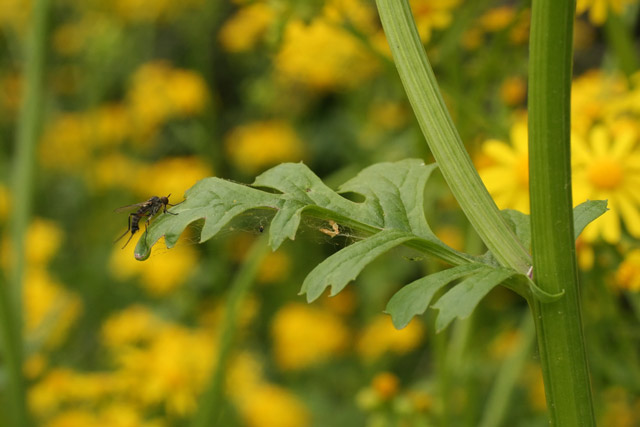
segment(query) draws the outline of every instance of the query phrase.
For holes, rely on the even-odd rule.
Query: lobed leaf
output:
[[[405,286],[395,293],[388,303],[385,312],[391,315],[394,326],[398,329],[406,327],[415,315],[424,314],[436,292],[451,282],[467,275],[472,274],[484,266],[481,264],[466,264],[429,275],[415,281]]]
[[[483,297],[493,288],[514,275],[519,274],[514,270],[502,268],[484,267],[475,272],[472,276],[464,280],[455,286],[439,299],[432,307],[440,311],[436,319],[436,332],[439,332],[447,326],[457,317],[463,319],[469,316]]]

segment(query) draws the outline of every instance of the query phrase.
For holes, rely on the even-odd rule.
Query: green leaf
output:
[[[201,233],[201,242],[212,238],[240,214],[257,209],[266,209],[274,213],[269,232],[270,247],[275,250],[287,239],[294,239],[303,216],[307,215],[322,219],[335,221],[341,225],[360,231],[364,235],[375,235],[384,230],[405,232],[409,237],[412,247],[437,257],[451,264],[456,265],[472,262],[474,258],[448,247],[433,234],[425,219],[423,208],[424,187],[435,166],[426,165],[419,159],[409,159],[393,163],[380,163],[366,168],[340,188],[340,192],[354,192],[362,195],[366,199],[361,203],[353,202],[327,187],[319,178],[302,163],[291,163],[278,165],[257,177],[253,185],[244,185],[216,178],[203,179],[186,192],[184,202],[169,211],[178,215],[159,214],[153,221],[144,237],[139,240],[135,252],[136,258],[142,260],[148,257],[151,246],[164,235],[167,247],[172,247],[186,226],[204,218],[204,226]]]
[[[586,226],[606,212],[608,210],[607,205],[607,200],[588,200],[573,208],[574,228],[574,239],[577,239]]]
[[[365,266],[380,255],[395,247],[415,238],[412,234],[395,230],[384,230],[371,237],[351,245],[327,258],[321,263],[308,275],[303,283],[300,294],[306,293],[308,302],[315,300],[322,294],[327,287],[331,286],[331,296],[337,295],[349,282],[355,279]]]
[[[466,264],[432,274],[417,280],[405,286],[395,293],[388,303],[385,311],[391,315],[394,326],[398,329],[405,328],[414,316],[424,313],[428,307],[434,295],[443,287],[455,280],[475,272],[479,269],[484,268],[482,264]]]
[[[476,272],[475,274],[456,285],[438,300],[433,306],[434,309],[438,309],[439,311],[436,321],[436,332],[439,332],[447,326],[457,317],[463,319],[469,316],[483,297],[493,288],[512,276],[518,274],[515,270],[500,268],[485,267]]]
[[[606,212],[608,209],[606,200],[588,200],[573,208],[574,232],[574,237],[576,240],[586,226]],[[531,231],[530,216],[515,210],[505,209],[500,212],[503,217],[515,232],[518,239],[522,242],[523,246],[529,250],[531,246]],[[493,263],[494,257],[487,257],[487,263]]]

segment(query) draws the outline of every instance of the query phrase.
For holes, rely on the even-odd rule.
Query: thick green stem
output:
[[[0,292],[3,325],[0,336],[8,378],[9,407],[6,413],[13,418],[11,425],[20,426],[31,425],[26,404],[26,393],[22,370],[22,284],[25,267],[25,235],[31,211],[35,162],[35,149],[40,131],[43,97],[43,81],[45,50],[46,28],[49,0],[39,0],[33,3],[32,19],[24,56],[25,92],[17,126],[15,158],[13,167],[12,208],[11,226],[12,230],[13,252],[12,278],[9,292]]]
[[[540,288],[554,294],[564,290],[564,296],[557,301],[543,304],[532,299],[531,303],[535,322],[547,401],[552,425],[563,426],[588,426],[595,425],[588,368],[582,328],[575,250],[572,209],[570,156],[570,98],[572,67],[572,37],[575,2],[567,0],[533,0],[530,45],[529,100],[529,146],[533,269],[534,279]]]
[[[527,272],[531,264],[530,256],[503,219],[475,169],[447,110],[417,31],[408,0],[376,0],[380,16],[400,77],[421,129],[446,181],[465,214],[483,241],[501,264],[523,273]]]
[[[226,303],[224,319],[218,345],[218,357],[207,389],[201,397],[198,412],[192,423],[193,427],[202,427],[218,425],[223,399],[223,387],[226,376],[227,366],[233,343],[233,339],[236,334],[238,315],[241,303],[245,300],[248,291],[255,282],[256,275],[261,262],[268,251],[267,236],[261,236],[253,245],[245,261],[230,287]]]

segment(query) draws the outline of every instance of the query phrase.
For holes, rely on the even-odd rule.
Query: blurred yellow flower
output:
[[[573,80],[571,98],[571,122],[572,130],[584,137],[595,123],[603,121],[610,121],[611,116],[620,115],[625,115],[624,109],[630,106],[621,103],[629,97],[628,86],[625,78],[620,75],[605,75],[600,69],[588,72]]]
[[[137,138],[144,140],[152,136],[159,126],[172,118],[192,116],[202,112],[208,101],[208,90],[205,80],[198,74],[189,70],[177,69],[164,61],[154,61],[142,65],[132,76],[127,96],[131,118],[136,124]]]
[[[580,14],[589,11],[589,20],[596,25],[603,25],[606,20],[609,11],[619,15],[627,5],[635,2],[635,0],[577,0],[576,9],[576,14]]]
[[[330,22],[335,24],[349,27],[353,27],[363,34],[372,35],[377,31],[378,27],[376,11],[368,2],[360,0],[327,0],[323,10],[324,17]]]
[[[146,406],[162,405],[168,414],[183,416],[193,413],[197,406],[197,397],[207,383],[214,359],[215,349],[209,333],[201,330],[192,330],[176,325],[168,325],[157,330],[151,340],[143,345],[132,347],[114,354],[117,366],[130,383],[129,394]]]
[[[28,267],[37,268],[43,268],[54,257],[60,246],[64,237],[63,230],[53,221],[41,218],[34,218],[29,225],[25,237],[25,256]],[[13,254],[12,243],[6,234],[2,241],[2,249],[0,252],[0,258],[5,269],[10,269],[14,262],[12,258]]]
[[[365,327],[357,341],[357,348],[358,352],[365,360],[370,361],[377,359],[388,352],[399,355],[404,354],[416,348],[421,342],[425,333],[423,325],[415,319],[408,324],[403,330],[398,330],[393,326],[390,315],[380,314],[372,319],[372,321]]]
[[[138,344],[152,339],[160,328],[165,326],[165,322],[153,314],[148,307],[141,305],[134,305],[112,315],[103,323],[101,333],[102,337],[102,341],[107,348],[115,348]]]
[[[545,411],[547,407],[542,370],[538,364],[530,363],[526,367],[524,372],[523,379],[527,391],[529,402],[533,410],[540,412]]]
[[[213,172],[210,166],[204,163],[201,158],[194,156],[187,157],[171,157],[160,160],[150,165],[144,166],[138,165],[136,172],[132,175],[133,179],[129,182],[129,187],[142,198],[148,198],[154,195],[159,196],[165,196],[171,193],[170,203],[175,204],[181,202],[186,191],[198,181],[206,177],[212,176]],[[147,179],[151,177],[154,179]]]
[[[248,427],[303,427],[311,425],[311,420],[309,412],[303,403],[293,394],[287,390],[279,386],[270,384],[265,384],[256,388],[252,393],[239,408],[240,415]]]
[[[498,335],[489,343],[488,350],[490,356],[496,360],[504,360],[511,354],[522,339],[520,330],[514,329],[509,329],[502,332]]]
[[[605,390],[602,394],[603,410],[598,420],[598,425],[616,427],[631,427],[638,426],[640,422],[640,401],[635,393],[631,393],[622,386],[613,386]]]
[[[125,249],[115,246],[112,253],[109,266],[112,276],[119,280],[123,281],[140,275],[142,285],[151,295],[159,297],[167,295],[185,283],[198,261],[198,254],[191,244],[180,245],[169,254],[160,255],[156,253],[167,251],[162,237],[152,249],[151,256],[143,262],[137,261],[133,255],[134,245],[130,245]],[[140,238],[144,238],[144,232],[141,226]]]
[[[245,351],[238,354],[231,359],[227,370],[226,381],[226,391],[237,406],[241,406],[253,396],[253,392],[263,384],[263,370],[262,365],[256,357],[250,353]]]
[[[382,400],[388,400],[397,394],[399,390],[399,380],[397,376],[392,373],[388,372],[381,372],[376,375],[373,379],[371,383],[373,389]]]
[[[524,102],[527,92],[527,83],[525,79],[519,76],[515,76],[513,77],[509,77],[504,80],[500,88],[500,97],[507,106],[514,106],[522,104]]]
[[[18,111],[20,107],[23,80],[21,75],[16,72],[4,72],[0,77],[0,109],[3,113],[3,117],[0,117],[0,122],[12,120]]]
[[[572,143],[573,193],[574,201],[578,203],[588,200],[608,200],[609,212],[587,226],[582,234],[585,241],[591,242],[601,235],[608,243],[618,243],[621,235],[621,221],[624,223],[629,234],[636,238],[640,238],[640,167],[640,147],[637,130],[621,122],[616,132],[617,136],[613,136],[610,130],[600,125],[594,127],[586,140],[575,134]]]
[[[289,274],[291,267],[291,260],[288,254],[287,254],[282,250],[275,252],[271,252],[266,255],[259,268],[257,278],[258,282],[263,283],[275,283],[284,280]]]
[[[634,249],[625,255],[624,259],[618,268],[615,274],[615,286],[620,289],[635,292],[640,292],[640,249]]]
[[[291,303],[282,307],[273,318],[271,326],[271,333],[274,343],[274,354],[277,365],[283,370],[291,370],[302,369],[325,361],[342,352],[349,343],[349,331],[340,318],[334,314],[309,305],[298,303]]]
[[[265,2],[264,3],[256,2],[240,8],[234,15],[225,22],[220,31],[219,36],[220,43],[224,49],[230,52],[241,52],[249,50],[253,48],[259,43],[266,33],[275,17],[274,11],[269,3]]]
[[[454,10],[459,4],[461,0],[410,0],[410,5],[413,12],[417,27],[422,41],[426,43],[430,40],[433,30],[443,29],[449,26],[453,16]]]
[[[23,35],[27,26],[31,14],[32,2],[29,0],[3,0],[0,4],[0,28],[5,28],[14,31],[19,35]]]
[[[288,122],[277,120],[250,123],[240,126],[232,130],[225,138],[225,145],[231,161],[237,168],[249,174],[253,174],[274,165],[284,162],[302,160],[304,148],[293,127]]]
[[[63,285],[55,281],[44,269],[36,268],[29,268],[26,273],[24,284],[24,320],[25,332],[32,343],[49,348],[58,346],[65,337],[73,323],[78,317],[82,309],[81,299],[76,295],[66,290]]]
[[[320,17],[314,19],[307,24],[301,20],[293,19],[288,22],[285,31],[281,48],[275,59],[275,67],[281,80],[297,82],[317,90],[332,90],[357,86],[362,84],[375,73],[379,65],[377,60],[357,38],[341,27],[333,24],[327,20]]]
[[[10,193],[7,187],[0,183],[0,222],[4,222],[7,218],[9,213],[10,205]]]
[[[108,8],[125,22],[139,23],[150,22],[166,19],[191,9],[196,10],[203,5],[204,0],[183,0],[178,2],[169,0],[115,0],[104,4]]]
[[[89,165],[92,154],[92,133],[91,128],[82,113],[64,113],[57,117],[45,127],[40,146],[40,161],[44,166],[52,169],[73,172],[82,171]]]
[[[445,224],[436,228],[434,232],[439,239],[447,245],[452,248],[463,252],[465,245],[465,238],[461,231],[460,226],[448,225]]]
[[[138,174],[142,175],[142,171],[147,171],[145,166],[130,157],[117,153],[112,153],[97,157],[93,163],[93,167],[87,173],[88,177],[87,182],[97,189],[138,187],[142,185],[137,182],[138,178]],[[150,182],[155,182],[155,180],[144,181],[145,185]],[[164,193],[157,193],[159,195]]]
[[[497,32],[506,28],[514,19],[516,15],[516,12],[513,6],[507,5],[494,7],[482,15],[479,19],[480,26],[487,32]]]
[[[529,214],[528,138],[527,121],[519,120],[511,128],[510,134],[511,144],[491,138],[482,144],[482,153],[493,161],[493,165],[480,168],[479,173],[485,185],[500,209],[513,209]]]

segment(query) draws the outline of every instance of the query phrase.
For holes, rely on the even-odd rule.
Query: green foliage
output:
[[[456,266],[451,269],[424,277],[405,287],[392,298],[387,308],[397,328],[406,327],[412,316],[425,312],[437,291],[458,278],[468,277],[447,292],[432,306],[440,311],[436,324],[437,330],[442,330],[456,317],[463,318],[469,315],[482,298],[495,286],[503,284],[526,297],[532,295],[542,300],[552,300],[560,296],[546,294],[524,275],[491,262],[491,255],[480,258],[461,253],[449,247],[436,237],[425,219],[423,194],[426,183],[436,166],[427,165],[415,158],[393,163],[380,163],[369,167],[341,186],[338,192],[331,190],[303,164],[282,164],[260,175],[252,185],[244,185],[216,178],[206,178],[186,192],[186,200],[171,211],[178,215],[162,215],[149,227],[147,235],[141,238],[136,249],[136,258],[141,259],[148,257],[151,245],[164,235],[168,247],[174,246],[181,233],[190,223],[205,219],[200,241],[211,239],[237,216],[258,209],[274,211],[269,233],[269,245],[275,250],[287,239],[294,239],[304,215],[337,222],[367,234],[365,238],[337,252],[320,263],[305,279],[301,291],[310,302],[316,299],[330,286],[332,295],[339,293],[370,263],[379,256],[400,245],[408,245]],[[575,209],[578,231],[606,210],[606,202],[586,202]],[[504,215],[522,241],[529,245],[530,226],[528,216],[514,211],[506,211]],[[364,197],[364,202],[353,202],[340,194],[355,193]]]

